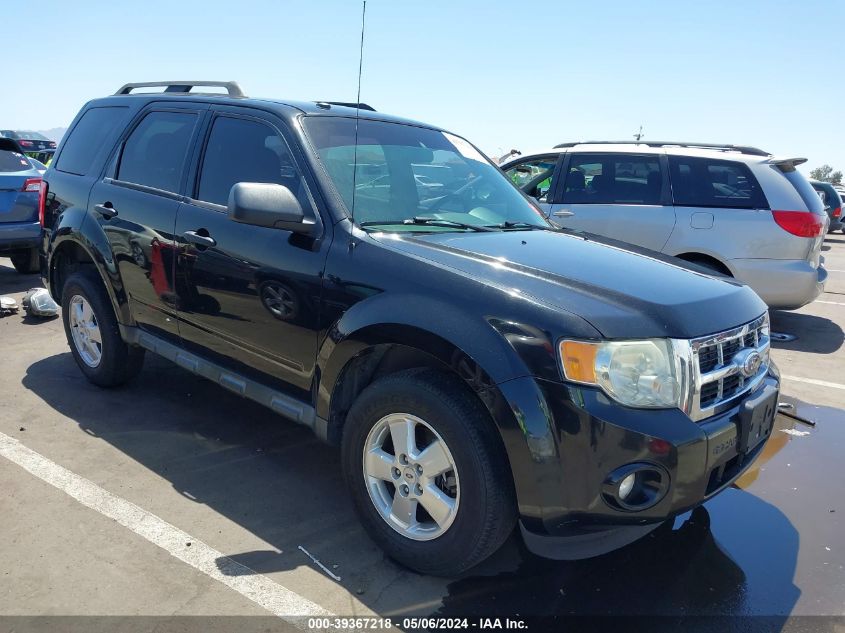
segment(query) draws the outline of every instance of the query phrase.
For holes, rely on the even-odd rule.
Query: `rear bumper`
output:
[[[22,223],[0,223],[0,253],[5,253],[32,248],[39,246],[40,240],[41,227],[39,222],[24,222]]]
[[[831,219],[830,224],[828,228],[828,233],[843,229],[845,226],[845,222],[841,219]]]
[[[499,385],[504,391],[536,389],[531,397],[537,404],[529,405],[528,397],[519,405],[527,441],[533,455],[529,463],[510,457],[520,495],[521,529],[526,546],[536,554],[550,558],[572,560],[604,554],[643,537],[665,521],[694,508],[724,490],[746,471],[763,449],[771,429],[756,446],[744,453],[739,452],[741,412],[746,401],[772,397],[780,389],[775,367],[754,391],[739,397],[711,418],[696,423],[680,410],[641,410],[619,406],[595,389],[535,379],[520,379]],[[643,466],[665,474],[665,489],[658,501],[643,509],[620,509],[606,495],[609,476],[632,465]],[[540,438],[542,417],[551,433]]]
[[[729,262],[736,279],[748,285],[773,309],[797,309],[815,300],[823,292],[828,273],[821,264],[817,268],[805,260],[736,259]]]

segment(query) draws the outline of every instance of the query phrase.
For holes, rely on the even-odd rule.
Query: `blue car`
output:
[[[41,175],[29,158],[24,155],[16,141],[6,138],[0,138],[0,256],[10,257],[15,268],[20,273],[34,273],[39,271],[38,246],[41,228],[40,211],[44,202],[44,193]]]

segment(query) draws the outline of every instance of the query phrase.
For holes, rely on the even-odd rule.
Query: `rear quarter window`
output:
[[[70,133],[55,164],[55,168],[60,171],[77,175],[89,175],[96,158],[107,142],[115,138],[118,127],[122,127],[128,112],[128,108],[124,106],[114,106],[112,107],[94,107],[86,111]]]
[[[776,166],[799,194],[802,200],[806,204],[808,210],[819,215],[824,214],[824,204],[821,198],[806,178],[791,165],[786,164]]]
[[[740,162],[697,157],[669,156],[670,175],[674,204],[678,206],[720,208],[742,208],[755,209],[768,208],[768,203],[757,180],[748,166]]]

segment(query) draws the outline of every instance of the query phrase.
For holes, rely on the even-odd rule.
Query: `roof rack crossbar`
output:
[[[178,93],[182,94],[189,93],[193,87],[221,87],[227,90],[228,96],[233,97],[246,97],[237,82],[231,81],[211,81],[189,80],[187,81],[175,81],[145,82],[127,83],[118,90],[114,95],[129,95],[134,90],[138,88],[159,87],[165,87],[164,93]]]
[[[334,101],[314,101],[319,106],[324,104],[329,106],[333,105],[360,109],[369,111],[376,112],[375,108],[365,103],[344,102]]]
[[[598,145],[613,144],[636,145],[644,145],[650,147],[681,147],[690,148],[711,149],[727,151],[736,151],[746,155],[770,156],[770,153],[761,149],[749,146],[726,144],[700,143],[656,141],[635,141],[625,140],[623,141],[581,141],[561,143],[554,146],[555,149],[573,147],[578,145],[593,144]]]

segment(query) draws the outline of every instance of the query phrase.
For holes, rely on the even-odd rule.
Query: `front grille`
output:
[[[712,415],[715,408],[744,393],[760,382],[767,372],[769,363],[769,323],[767,314],[752,322],[737,328],[691,341],[694,372],[694,386],[691,418],[698,420]],[[755,360],[759,356],[760,366],[754,371]]]

